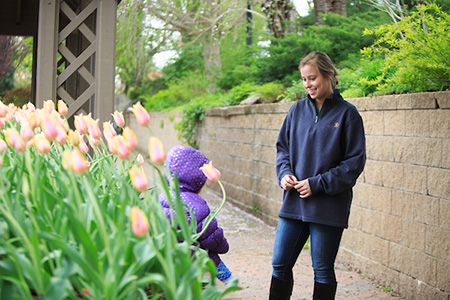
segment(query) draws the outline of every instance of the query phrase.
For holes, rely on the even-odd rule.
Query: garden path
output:
[[[242,290],[225,295],[224,299],[229,300],[267,300],[271,275],[271,264],[272,250],[275,232],[275,227],[270,226],[254,216],[243,211],[227,202],[217,217],[219,224],[223,229],[230,246],[229,252],[221,256],[224,262],[232,272],[234,277],[238,278]],[[336,264],[336,275],[339,283],[336,296],[336,300],[359,300],[363,299],[378,300],[384,299],[399,300],[400,298],[384,290],[360,274],[341,264]],[[311,299],[313,284],[313,273],[309,251],[303,251],[294,269],[295,284],[291,299]],[[222,199],[210,190],[206,189],[201,194],[208,202],[211,208],[219,204]]]

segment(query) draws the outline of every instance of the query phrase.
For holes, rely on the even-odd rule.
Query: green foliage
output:
[[[32,101],[31,94],[31,85],[26,86],[18,87],[12,89],[7,92],[3,98],[3,103],[8,104],[13,103],[15,106],[20,107]]]
[[[197,72],[191,72],[187,76],[172,82],[170,86],[167,89],[161,90],[157,93],[149,96],[143,95],[137,98],[142,102],[145,108],[150,111],[160,111],[171,108],[172,109],[187,103],[192,99],[200,95],[206,94],[208,90],[209,82],[203,73]]]
[[[385,65],[382,69],[383,75],[374,84],[379,93],[398,93],[442,90],[450,87],[450,40],[448,36],[450,29],[450,15],[442,11],[438,6],[430,4],[426,6],[418,5],[417,10],[404,19],[398,22],[398,26],[391,24],[380,26],[374,30],[366,30],[367,35],[373,34],[378,38],[372,46],[364,48],[363,52],[366,57],[370,58],[385,56]]]
[[[260,95],[261,97],[260,101],[263,103],[268,103],[275,102],[278,98],[280,94],[284,92],[285,89],[283,85],[278,83],[271,82],[257,87],[256,92],[256,94]]]
[[[224,106],[238,105],[239,103],[255,93],[257,90],[257,85],[251,82],[247,81],[245,81],[239,85],[232,88],[228,93],[223,96],[223,102]]]
[[[305,98],[307,94],[307,92],[305,89],[301,80],[293,80],[291,86],[287,88],[286,88],[284,92],[279,95],[278,99],[281,99],[282,104],[283,103],[290,102]]]
[[[176,123],[174,127],[178,130],[178,138],[186,141],[192,148],[198,149],[198,146],[196,142],[196,132],[197,124],[203,120],[205,116],[205,109],[211,107],[220,106],[222,102],[221,95],[206,94],[205,96],[193,98],[190,102],[183,106],[182,113],[182,119],[180,122]]]
[[[359,59],[361,48],[371,45],[375,38],[363,35],[365,28],[370,28],[385,23],[388,19],[385,15],[377,11],[369,11],[362,13],[356,14],[350,17],[346,17],[331,13],[323,16],[324,26],[319,27],[312,25],[303,27],[300,34],[296,33],[287,34],[283,39],[272,39],[270,45],[267,49],[267,55],[260,58],[255,62],[257,70],[254,76],[254,80],[258,83],[263,83],[275,81],[282,82],[286,87],[294,80],[299,80],[298,67],[300,61],[304,56],[313,51],[322,51],[328,54],[336,65],[340,67],[353,67]]]

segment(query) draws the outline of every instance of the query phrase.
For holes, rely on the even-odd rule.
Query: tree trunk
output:
[[[320,14],[326,14],[331,12],[334,13],[344,16],[346,16],[346,1],[344,0],[314,0],[314,4],[315,22],[317,26],[322,26],[323,22],[320,16]]]
[[[282,38],[285,34],[293,31],[292,25],[288,24],[298,17],[298,15],[289,0],[265,0],[262,4],[262,11],[266,14],[269,19],[269,28],[271,32],[275,38]]]
[[[221,77],[221,73],[222,65],[221,67],[220,44],[220,40],[214,37],[213,31],[208,31],[205,35],[203,42],[203,47],[202,47],[205,70],[207,79],[211,81],[211,83],[209,86],[209,92],[213,93],[215,92],[216,84],[217,80]]]

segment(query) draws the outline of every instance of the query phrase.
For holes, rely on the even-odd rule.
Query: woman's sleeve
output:
[[[329,195],[340,193],[351,188],[355,185],[357,179],[363,170],[365,165],[366,157],[366,151],[365,134],[362,119],[358,113],[358,116],[350,121],[347,125],[343,133],[344,159],[335,167],[326,172],[313,177],[308,178],[311,190],[313,194],[320,192],[323,192]]]
[[[277,155],[276,156],[276,170],[278,181],[279,186],[282,178],[286,175],[291,174],[293,175],[290,162],[289,148],[290,120],[291,111],[290,110],[286,117],[280,130],[276,144]]]

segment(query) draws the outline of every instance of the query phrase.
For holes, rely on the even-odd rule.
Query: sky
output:
[[[299,14],[299,15],[304,16],[308,14],[308,10],[309,10],[308,4],[306,0],[292,0],[292,2],[296,8]]]

